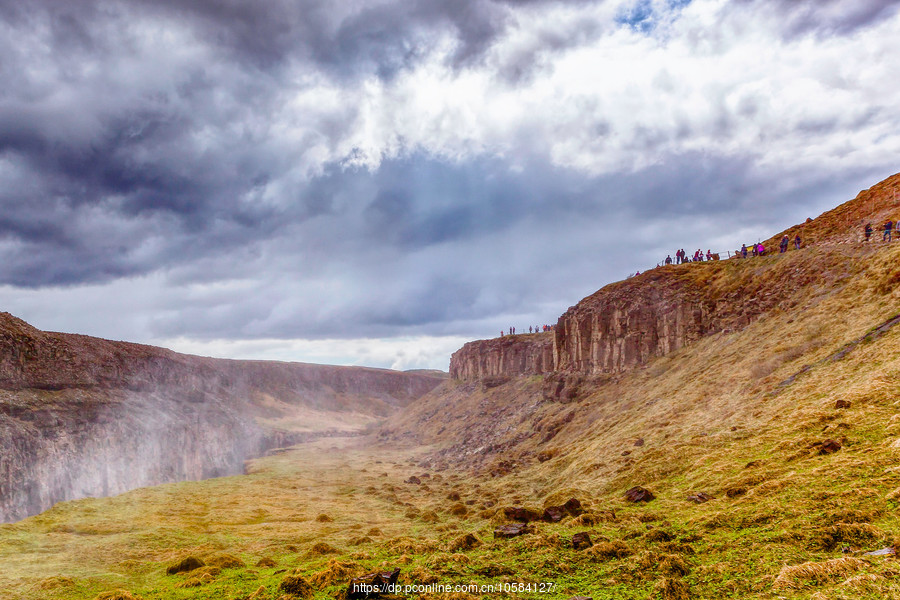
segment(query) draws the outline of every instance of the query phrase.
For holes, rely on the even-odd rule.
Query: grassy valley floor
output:
[[[545,490],[539,481],[513,476],[480,480],[458,471],[431,472],[418,464],[422,451],[366,447],[360,439],[320,440],[252,463],[249,475],[139,489],[117,497],[66,502],[20,523],[0,526],[0,597],[21,600],[94,598],[118,589],[148,599],[338,598],[352,575],[400,567],[400,585],[467,586],[458,593],[411,592],[405,598],[568,598],[576,594],[600,598],[737,598],[754,597],[879,598],[900,596],[900,569],[893,558],[862,556],[861,549],[876,549],[894,541],[890,533],[898,528],[894,501],[883,499],[884,465],[854,458],[838,467],[835,456],[815,456],[764,482],[745,482],[745,487],[698,506],[677,498],[660,498],[646,505],[629,504],[619,497],[596,497],[584,489]],[[583,502],[586,513],[556,523],[534,523],[534,533],[511,539],[493,539],[493,529],[507,521],[500,507],[560,504],[573,496]],[[167,575],[166,569],[192,555],[208,565],[187,573]],[[299,574],[310,584],[310,594],[287,595],[281,583]],[[584,551],[571,548],[572,534],[588,532],[593,545]],[[877,479],[872,488],[859,488],[857,478]],[[405,482],[414,474],[422,483]],[[750,467],[743,479],[757,474]]]

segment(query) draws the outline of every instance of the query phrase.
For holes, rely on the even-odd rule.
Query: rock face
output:
[[[452,355],[450,363],[450,376],[455,379],[472,380],[523,375],[538,375],[551,372],[554,367],[552,332],[516,335],[486,340],[482,340],[468,343]]]
[[[43,332],[8,314],[0,312],[0,522],[10,522],[45,510],[59,501],[89,496],[104,496],[159,483],[242,473],[244,461],[266,451],[317,435],[315,423],[299,430],[277,426],[281,419],[303,420],[304,415],[362,415],[370,419],[386,416],[433,389],[443,378],[423,373],[405,373],[376,369],[255,361],[224,360],[190,356],[160,348],[75,335]]]
[[[606,287],[572,307],[560,317],[554,334],[554,357],[556,370],[590,375],[620,372],[645,363],[652,358],[669,353],[699,339],[717,328],[713,307],[693,289],[688,281],[661,274],[645,274],[645,279],[654,278],[653,282],[641,280],[642,285],[636,285],[636,281],[626,281]]]

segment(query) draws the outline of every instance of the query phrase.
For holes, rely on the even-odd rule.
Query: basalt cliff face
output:
[[[452,355],[450,363],[450,376],[455,379],[470,380],[506,377],[521,375],[539,375],[552,371],[554,367],[552,334],[547,332],[532,334],[511,335],[489,340],[482,340],[468,343]]]
[[[59,501],[81,497],[110,495],[147,485],[241,473],[244,461],[271,448],[336,431],[302,421],[312,415],[335,415],[334,422],[360,423],[388,415],[434,388],[443,378],[428,373],[406,373],[377,369],[256,361],[224,360],[184,355],[160,348],[75,335],[43,332],[8,314],[0,312],[0,522],[14,521],[42,511]],[[301,421],[301,430],[278,424]]]
[[[770,255],[760,258],[736,259],[659,267],[634,278],[608,285],[567,310],[558,320],[550,343],[544,335],[521,335],[467,343],[452,356],[450,367],[451,377],[465,381],[539,374],[553,377],[557,388],[570,388],[577,378],[620,373],[646,364],[651,359],[674,352],[711,334],[739,330],[775,308],[791,308],[822,286],[829,286],[847,275],[849,261],[859,261],[859,252],[875,251],[875,241],[867,248],[862,236],[865,223],[872,223],[879,241],[883,221],[896,218],[900,207],[900,173],[858,193],[857,197],[818,217],[780,232],[765,242]],[[800,236],[804,251],[791,250],[780,256],[776,247],[783,236]]]

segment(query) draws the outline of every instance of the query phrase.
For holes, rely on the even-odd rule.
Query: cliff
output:
[[[467,380],[524,375],[540,375],[554,370],[552,332],[506,336],[488,340],[482,340],[468,343],[452,355],[449,368],[451,378]]]
[[[771,310],[796,305],[823,285],[846,276],[852,263],[877,250],[876,242],[862,243],[864,224],[872,222],[876,240],[880,240],[882,222],[900,217],[900,173],[860,192],[855,198],[817,217],[782,231],[765,242],[771,253],[765,257],[663,266],[633,278],[606,286],[567,310],[558,320],[550,348],[545,338],[538,336],[516,336],[468,343],[452,356],[450,367],[452,377],[469,381],[493,377],[541,374],[555,377],[556,388],[572,387],[572,375],[580,377],[623,372],[690,345],[708,335],[741,329]],[[776,246],[784,234],[792,239],[799,234],[804,247],[779,256]]]
[[[241,473],[244,461],[275,447],[341,429],[346,433],[393,413],[438,385],[444,379],[430,372],[404,373],[389,370],[276,362],[225,360],[185,355],[152,346],[111,341],[79,335],[44,332],[7,313],[0,313],[0,522],[13,521],[44,510],[59,501],[88,496],[104,496],[147,485]]]

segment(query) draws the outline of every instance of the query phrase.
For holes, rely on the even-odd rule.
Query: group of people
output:
[[[790,244],[790,240],[788,235],[784,235],[779,245],[780,253],[784,253],[787,251]],[[799,250],[801,248],[802,242],[799,232],[794,239],[794,247]]]
[[[540,326],[538,325],[533,326],[529,326],[528,331],[529,334],[534,333],[551,331],[555,329],[555,325],[544,324]],[[500,333],[500,337],[504,337],[506,335],[516,335],[516,327],[510,327],[507,331],[501,330]]]
[[[714,254],[708,249],[705,254],[699,249],[695,251],[692,258],[688,257],[684,249],[680,249],[675,252],[676,256],[673,262],[671,255],[667,255],[664,264],[668,265],[673,264],[681,264],[691,262],[697,262],[717,260],[719,259],[718,254]]]
[[[882,241],[892,241],[892,236],[895,224],[892,220],[887,220],[883,226],[883,236]],[[864,228],[865,241],[868,242],[873,232],[873,228],[871,223],[867,223]],[[900,236],[900,219],[896,223],[896,228]]]
[[[699,249],[695,251],[692,257],[688,257],[684,249],[680,249],[676,251],[674,260],[669,254],[664,261],[664,265],[678,264],[707,261],[719,260],[719,255],[708,250],[704,253]],[[748,246],[744,243],[741,248],[736,254],[744,258],[751,256],[761,256],[765,254],[766,250],[762,242]],[[789,235],[784,235],[779,246],[780,253],[786,253],[791,243]],[[795,249],[800,249],[802,245],[801,237],[798,233],[794,238],[793,243]],[[868,240],[872,232],[871,224],[866,226],[866,239]],[[886,227],[885,232],[886,239],[890,240],[890,229]],[[898,231],[900,231],[900,221],[897,222]]]

